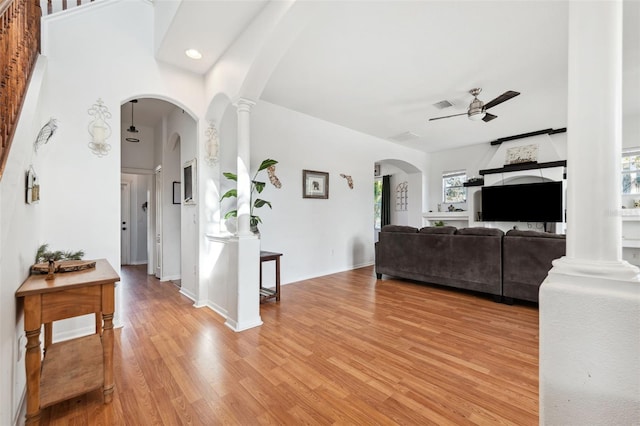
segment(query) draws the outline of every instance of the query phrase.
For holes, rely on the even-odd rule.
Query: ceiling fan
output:
[[[480,100],[477,97],[483,89],[480,88],[473,88],[469,92],[474,98],[470,104],[466,113],[457,114],[440,117],[430,118],[429,121],[432,121],[447,118],[458,116],[467,115],[470,120],[478,121],[480,120],[487,122],[497,118],[497,116],[486,112],[486,110],[504,102],[520,94],[520,92],[508,91],[485,104]]]

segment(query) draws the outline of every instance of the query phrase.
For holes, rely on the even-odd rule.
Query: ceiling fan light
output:
[[[468,117],[469,117],[470,120],[475,121],[480,121],[485,117],[486,113],[485,111],[480,111],[482,112],[469,113]]]

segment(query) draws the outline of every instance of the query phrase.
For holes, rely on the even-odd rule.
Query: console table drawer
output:
[[[45,293],[41,295],[42,299],[42,317],[41,321],[46,324],[53,321],[102,311],[101,307],[102,303],[102,290],[101,286],[93,286],[95,287],[74,288],[56,293]]]

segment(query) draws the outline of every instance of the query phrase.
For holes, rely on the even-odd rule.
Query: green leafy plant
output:
[[[435,221],[434,224],[434,226],[439,227],[445,226],[445,223],[442,221]]]
[[[51,260],[55,261],[74,260],[81,260],[85,253],[81,250],[73,252],[74,251],[48,251],[48,244],[42,244],[38,249],[36,254],[35,263],[40,263],[47,262]]]
[[[253,194],[261,194],[265,188],[266,182],[256,180],[260,172],[273,166],[279,162],[272,159],[265,159],[260,165],[251,181],[251,196],[250,219],[250,225],[253,231],[257,230],[258,223],[262,223],[261,218],[254,213],[256,209],[266,206],[273,208],[270,202],[260,198],[255,198]],[[221,198],[220,201],[229,198],[237,197],[237,188],[229,189]],[[237,174],[229,172],[224,172],[223,175],[228,179],[237,182]],[[225,214],[224,219],[228,219],[232,217],[237,217],[237,210],[234,209],[229,211]],[[279,182],[275,176],[275,175],[270,174],[270,179],[274,186],[279,187]]]

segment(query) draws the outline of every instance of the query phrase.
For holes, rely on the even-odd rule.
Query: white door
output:
[[[130,264],[130,244],[131,240],[130,221],[130,198],[131,200],[130,186],[128,182],[122,182],[121,185],[121,264],[124,265]]]
[[[156,182],[155,213],[155,226],[156,230],[155,241],[155,258],[156,262],[155,267],[155,276],[160,279],[162,278],[162,199],[163,201],[162,192],[162,176],[161,169],[157,168],[155,175]]]

